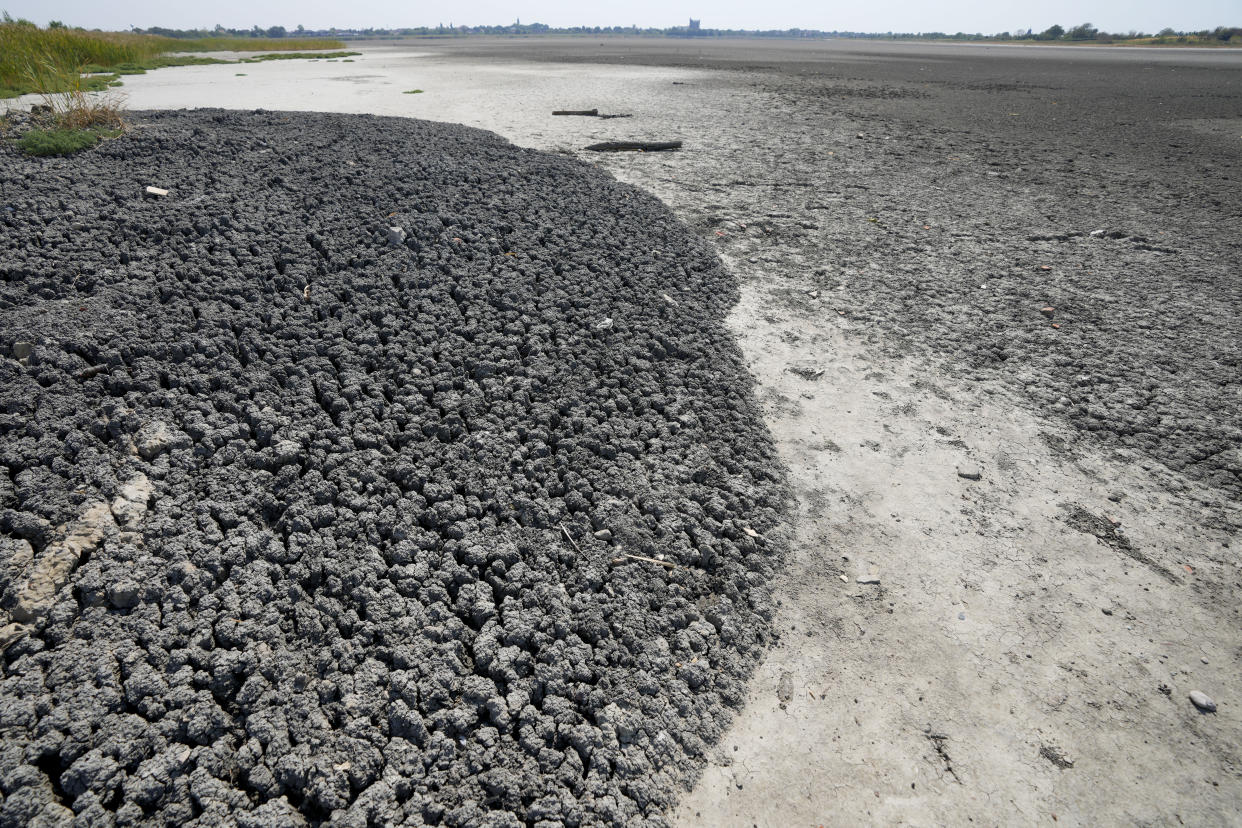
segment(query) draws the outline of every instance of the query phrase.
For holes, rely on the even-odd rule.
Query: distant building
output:
[[[692,34],[701,31],[701,21],[691,18],[689,21],[689,30]]]

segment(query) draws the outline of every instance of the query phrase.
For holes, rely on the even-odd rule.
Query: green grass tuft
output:
[[[31,156],[63,156],[72,154],[93,146],[106,137],[113,137],[119,133],[115,131],[92,129],[64,129],[44,130],[36,129],[28,132],[16,141],[19,149]]]
[[[424,92],[424,90],[418,89],[414,89],[412,90],[408,90],[402,93],[405,94],[420,94]]]

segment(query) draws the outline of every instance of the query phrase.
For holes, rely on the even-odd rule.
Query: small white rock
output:
[[[389,227],[387,230],[387,239],[389,244],[396,246],[400,245],[405,241],[406,233],[404,229],[400,227]]]
[[[169,194],[169,190],[153,186],[148,186],[144,189],[146,194],[159,197],[165,196]]]
[[[982,475],[981,467],[973,463],[968,462],[958,465],[957,474],[960,478],[973,481],[977,481],[981,479]]]
[[[1196,708],[1204,712],[1216,712],[1217,708],[1216,702],[1204,693],[1196,690],[1189,693],[1189,698]]]

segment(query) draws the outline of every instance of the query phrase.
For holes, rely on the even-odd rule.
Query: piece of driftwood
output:
[[[606,152],[638,151],[643,152],[668,151],[677,150],[682,147],[682,141],[672,141],[668,142],[606,142],[594,144],[586,147],[587,151]]]
[[[597,109],[592,109],[590,110],[567,110],[553,111],[552,116],[582,116],[597,117],[599,114]]]
[[[627,118],[634,117],[629,113],[622,114],[600,114],[598,117],[602,119],[608,119]]]

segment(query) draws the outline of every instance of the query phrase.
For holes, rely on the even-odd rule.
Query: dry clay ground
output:
[[[583,123],[580,144],[631,135],[685,139],[689,150],[675,156],[625,156],[600,162],[624,180],[649,188],[711,240],[745,287],[732,320],[799,496],[791,565],[783,582],[782,642],[757,672],[746,707],[677,817],[685,825],[1145,823],[1228,824],[1242,818],[1242,760],[1238,704],[1238,316],[1237,239],[1223,229],[1241,216],[1236,191],[1242,60],[1222,69],[1144,62],[956,52],[826,53],[826,63],[798,62],[781,50],[744,54],[707,46],[704,56],[619,53],[629,63],[718,65],[662,92],[599,102],[574,95],[557,106],[634,112],[634,119]],[[1198,688],[1219,702],[1216,715],[1199,714],[1186,696]],[[1161,82],[1129,90],[1134,78],[1158,74]]]
[[[455,45],[462,53],[403,61],[377,50],[332,71],[358,99],[383,91],[409,114],[488,127],[520,144],[570,152],[607,137],[684,138],[679,154],[590,157],[621,179],[652,191],[714,244],[743,286],[732,320],[798,497],[791,562],[780,584],[779,644],[755,673],[746,705],[674,818],[683,825],[955,824],[1233,824],[1242,810],[1238,621],[1239,313],[1237,157],[1242,126],[1238,58],[1185,52],[975,50],[941,47],[550,44]],[[597,107],[634,116],[613,121],[550,119],[551,109]],[[1220,707],[1203,715],[1187,699],[1193,689],[1208,693]],[[130,84],[135,106],[156,106],[142,94],[160,73]],[[271,105],[258,82],[236,105]],[[400,100],[393,95],[416,85],[428,93]],[[357,106],[341,96],[324,108]]]

